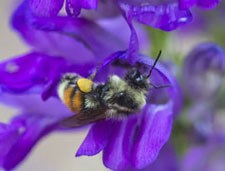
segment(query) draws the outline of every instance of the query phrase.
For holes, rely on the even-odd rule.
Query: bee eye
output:
[[[146,77],[141,74],[140,71],[134,68],[135,69],[130,70],[125,77],[125,79],[131,87],[144,89],[148,88],[148,83]]]
[[[119,92],[117,95],[117,103],[123,105],[126,99],[125,93],[123,92]]]
[[[136,109],[137,107],[137,105],[131,97],[125,92],[119,92],[117,95],[116,101],[118,105],[133,109]]]
[[[132,70],[131,71],[131,72],[127,74],[126,78],[129,80],[132,80],[130,81],[134,82],[138,84],[143,82],[144,78],[143,76],[138,70],[134,69]]]

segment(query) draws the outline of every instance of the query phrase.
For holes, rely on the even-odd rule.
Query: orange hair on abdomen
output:
[[[74,91],[74,87],[68,87],[64,92],[64,102],[66,105],[71,111],[79,113],[81,110],[83,104],[82,101],[82,95],[80,91],[79,90],[75,90],[75,94]]]

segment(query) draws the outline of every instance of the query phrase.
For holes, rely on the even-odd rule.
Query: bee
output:
[[[129,69],[124,78],[122,78],[117,75],[111,75],[105,83],[97,83],[93,81],[97,72],[97,70],[87,78],[85,78],[75,73],[67,73],[63,75],[61,80],[58,86],[58,95],[61,100],[75,115],[65,119],[60,124],[65,127],[79,127],[98,121],[110,118],[111,119],[121,119],[139,111],[145,106],[146,102],[147,94],[149,90],[150,86],[157,87],[150,83],[149,78],[162,52],[160,51],[155,61],[148,74],[143,74],[136,68]]]

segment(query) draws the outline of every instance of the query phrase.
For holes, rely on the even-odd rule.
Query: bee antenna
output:
[[[162,51],[161,49],[158,54],[156,59],[155,59],[154,63],[151,68],[147,76],[145,77],[148,78],[151,76],[152,72],[156,65],[161,55]]]

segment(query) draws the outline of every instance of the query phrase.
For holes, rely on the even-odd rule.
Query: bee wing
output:
[[[75,128],[84,126],[94,122],[106,119],[106,117],[105,112],[98,111],[100,112],[96,113],[79,113],[70,117],[69,117],[65,119],[60,122],[60,126],[64,127],[65,128]]]

